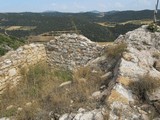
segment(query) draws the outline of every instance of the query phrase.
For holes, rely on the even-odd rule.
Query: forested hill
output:
[[[0,13],[0,32],[2,33],[6,33],[13,36],[18,37],[27,37],[31,35],[36,35],[52,31],[69,31],[71,30],[77,32],[75,31],[80,31],[80,33],[84,35],[90,39],[94,41],[112,41],[121,34],[123,34],[140,26],[143,24],[147,24],[152,21],[153,15],[153,10],[145,10],[141,11],[120,11],[100,12],[96,11],[76,13],[66,13],[54,12],[32,13],[28,12],[22,13]],[[160,13],[158,13],[158,16],[160,16]]]

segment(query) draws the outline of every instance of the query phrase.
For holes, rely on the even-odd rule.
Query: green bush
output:
[[[0,48],[0,56],[3,55],[5,55],[6,51],[7,52],[9,51],[1,47]]]
[[[152,32],[160,32],[160,28],[159,27],[156,23],[152,23],[148,25],[147,29]]]
[[[19,39],[11,36],[6,36],[2,34],[0,34],[0,56],[5,54],[8,50],[4,47],[2,46],[6,46],[10,47],[10,48],[15,50],[16,49],[20,46],[24,44],[24,40]]]

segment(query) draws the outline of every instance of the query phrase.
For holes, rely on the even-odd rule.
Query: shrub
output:
[[[139,98],[140,99],[144,101],[146,100],[146,92],[150,93],[155,91],[156,89],[160,87],[160,80],[152,77],[153,76],[148,75],[144,75],[146,76],[141,77],[141,79],[137,81],[130,83],[129,87],[131,88],[131,89]]]
[[[0,56],[1,56],[8,52],[9,51],[5,49],[0,46]]]
[[[7,51],[8,53],[8,49],[3,46],[7,46],[15,50],[16,49],[20,46],[24,45],[24,40],[21,40],[17,38],[12,36],[8,36],[1,34],[0,35],[0,46],[1,44],[0,49],[0,56],[4,55]]]
[[[148,25],[147,29],[152,32],[160,32],[160,28],[159,27],[156,23],[152,23]]]
[[[1,96],[0,97],[1,102],[0,103],[0,117],[9,117],[9,115],[12,115],[17,117],[16,119],[20,120],[31,119],[37,112],[36,108],[42,108],[42,107],[39,101],[43,95],[43,94],[47,94],[49,93],[45,93],[49,91],[48,89],[51,89],[51,86],[54,85],[54,81],[53,74],[49,67],[45,64],[44,63],[40,63],[34,66],[30,67],[28,72],[24,69],[23,68],[21,72],[23,76],[23,80],[21,80],[17,86],[18,87],[11,88],[9,84],[7,86],[5,90]],[[32,101],[36,101],[36,107],[26,107],[25,104]],[[10,112],[10,114],[7,113],[9,112],[5,109],[10,105],[14,105],[15,111]],[[17,113],[17,111],[18,107],[23,108],[23,111],[19,113]],[[47,83],[48,85],[44,84]],[[46,87],[47,85],[47,89]],[[45,89],[47,90],[44,90]]]
[[[118,44],[110,46],[106,49],[106,54],[108,57],[115,58],[122,55],[122,53],[126,51],[127,49],[127,44],[125,43],[118,43]]]
[[[21,111],[17,111],[15,118],[16,116],[16,120],[36,120],[36,118],[38,113],[38,109],[40,109],[37,107],[41,106],[36,103],[31,103],[31,105],[29,106],[24,106]]]

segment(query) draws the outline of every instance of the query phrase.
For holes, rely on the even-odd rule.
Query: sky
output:
[[[152,9],[152,11],[155,7],[156,0],[0,0],[0,12],[39,12],[50,11],[69,12],[84,12],[88,11],[97,10],[103,12],[115,10],[123,11],[124,10],[135,10]]]

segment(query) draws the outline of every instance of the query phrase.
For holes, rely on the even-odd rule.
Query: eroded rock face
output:
[[[120,116],[124,119],[137,119],[135,120],[143,119],[153,119],[155,116],[152,118],[149,116],[149,111],[147,111],[148,113],[146,114],[142,114],[144,113],[137,112],[137,103],[139,100],[135,94],[135,91],[132,91],[131,84],[132,83],[140,80],[146,75],[148,75],[152,77],[160,80],[159,64],[157,58],[153,57],[155,52],[159,52],[160,50],[160,33],[153,33],[149,32],[146,28],[146,26],[142,26],[142,27],[133,31],[129,32],[124,35],[119,37],[115,42],[117,43],[122,42],[122,41],[127,43],[127,51],[123,53],[120,64],[119,65],[119,70],[117,73],[116,83],[114,88],[111,91],[111,93],[108,98],[106,102],[110,104],[111,108],[110,119],[114,119],[115,120],[119,119],[119,115]],[[147,98],[154,104],[154,101],[160,101],[159,89],[157,87],[157,90],[153,93],[147,94]],[[115,108],[116,110],[118,105],[115,105],[115,101],[119,102],[119,106],[121,103],[122,108],[125,107],[124,109],[119,109],[123,111],[125,108],[129,109],[122,113],[126,113],[128,114],[123,114],[115,115],[113,111],[114,111]],[[131,109],[130,110],[131,103],[136,107]],[[159,112],[155,109],[158,109],[154,107],[155,111],[150,113]],[[138,110],[138,111],[142,111],[140,106]],[[158,104],[160,103],[156,102],[156,106],[160,105]],[[138,104],[141,106],[142,102]]]
[[[95,99],[100,99],[100,101],[105,101],[105,104],[107,104],[109,113],[107,119],[112,120],[120,120],[118,119],[127,120],[144,120],[155,119],[160,118],[159,105],[160,107],[160,96],[159,92],[160,88],[153,92],[144,94],[146,101],[141,100],[133,90],[131,83],[139,81],[146,75],[148,75],[152,77],[160,80],[159,62],[159,57],[154,57],[155,52],[160,52],[160,33],[152,33],[147,30],[145,26],[127,33],[124,35],[119,37],[115,42],[117,44],[124,42],[127,44],[127,51],[124,52],[120,58],[116,59],[111,59],[104,56],[99,57],[94,60],[90,61],[87,65],[100,69],[106,72],[101,78],[105,81],[101,87],[100,86],[100,91],[96,92],[92,94],[93,98],[95,94]],[[107,74],[110,73],[110,75]],[[75,114],[78,115],[80,114]]]

